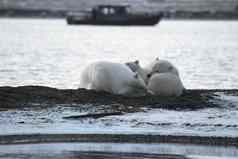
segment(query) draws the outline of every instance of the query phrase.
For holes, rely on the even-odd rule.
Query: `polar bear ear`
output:
[[[138,79],[136,78],[138,78],[138,73],[135,73],[134,78]]]
[[[138,65],[139,64],[139,60],[136,60],[135,63],[136,64]]]
[[[157,56],[156,60],[159,61],[159,58]]]

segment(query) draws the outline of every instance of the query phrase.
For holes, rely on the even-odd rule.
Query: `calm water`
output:
[[[143,66],[158,57],[172,61],[179,69],[184,85],[188,88],[238,88],[238,21],[163,21],[155,27],[114,27],[68,26],[64,20],[40,20],[18,19],[0,19],[0,86],[37,85],[50,86],[60,88],[77,88],[79,84],[79,78],[80,72],[85,65],[93,61],[102,60],[106,60],[118,62],[125,62],[140,59]],[[79,105],[78,109],[67,108],[62,105],[47,109],[39,110],[12,110],[0,112],[0,134],[49,133],[139,133],[168,134],[175,135],[180,134],[185,135],[220,136],[238,136],[238,101],[237,96],[232,96],[219,94],[214,102],[220,101],[221,108],[206,109],[195,111],[178,111],[155,109],[143,112],[126,114],[122,116],[116,116],[93,120],[71,121],[63,119],[63,116],[86,113],[92,108],[94,112],[95,106]],[[87,108],[81,111],[82,106]]]
[[[169,60],[179,68],[185,87],[190,88],[238,88],[238,21],[163,21],[155,27],[103,27],[81,26],[67,26],[64,20],[40,20],[18,19],[0,19],[0,86],[37,85],[42,85],[60,88],[77,88],[79,83],[79,73],[85,65],[93,61],[100,60],[106,60],[118,62],[125,62],[140,59],[143,66],[157,57]]]
[[[105,60],[117,62],[125,62],[139,59],[144,66],[157,57],[171,61],[178,67],[183,81],[186,88],[238,88],[238,21],[163,21],[155,27],[103,27],[81,26],[67,26],[64,20],[40,20],[18,19],[0,19],[0,86],[39,85],[50,86],[60,88],[77,88],[79,84],[79,78],[80,72],[86,64],[99,60]],[[64,119],[62,117],[93,111],[99,111],[99,107],[80,105],[74,109],[63,105],[39,110],[32,108],[24,110],[9,110],[0,112],[0,135],[9,134],[54,133],[112,133],[135,134],[159,134],[213,136],[238,136],[238,101],[237,96],[218,94],[218,100],[222,106],[221,108],[210,108],[194,111],[178,111],[158,109],[146,110],[142,112],[126,114],[122,116],[115,116],[98,119],[73,121]],[[156,153],[183,154],[193,159],[233,159],[237,157],[237,148],[215,147],[203,147],[187,145],[170,145],[106,144],[68,144],[62,143],[61,145],[57,144],[13,145],[0,145],[0,158],[22,158],[26,157],[39,158],[62,158],[62,154],[74,158],[78,158],[76,154],[80,151],[103,151],[135,152]],[[82,112],[81,107],[87,108]]]
[[[102,159],[112,159],[116,158],[125,159],[170,159],[163,157],[159,157],[159,154],[167,154],[182,155],[187,157],[185,158],[178,156],[177,159],[237,159],[238,151],[235,147],[202,146],[187,144],[186,145],[180,144],[139,144],[117,143],[60,143],[54,144],[34,144],[0,145],[0,159],[21,159],[25,158],[38,159],[63,159],[68,158],[73,159],[77,159],[81,158],[86,159],[93,159],[97,158]],[[147,154],[142,154],[138,157],[138,153],[147,153]],[[153,153],[153,156],[148,156],[148,153]],[[132,154],[127,153],[137,153],[137,156]],[[97,156],[93,155],[96,151]],[[171,159],[175,159],[175,157],[170,157]],[[85,157],[85,152],[87,154]]]

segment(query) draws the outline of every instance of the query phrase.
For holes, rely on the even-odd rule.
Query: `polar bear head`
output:
[[[137,72],[140,77],[144,80],[145,84],[147,84],[149,79],[148,78],[148,71],[144,69],[140,66],[140,64],[138,60],[131,62],[127,62],[126,64],[133,72]]]
[[[156,73],[168,73],[168,72],[173,74],[179,76],[179,73],[177,69],[173,64],[166,60],[160,60],[159,58],[155,58],[157,59],[151,63],[149,72],[150,72],[148,76],[150,77],[152,75]]]
[[[140,67],[139,61],[138,60],[134,61],[125,63],[133,72],[136,72]]]

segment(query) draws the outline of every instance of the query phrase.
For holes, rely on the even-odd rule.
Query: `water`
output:
[[[105,60],[117,62],[125,62],[139,59],[144,66],[157,57],[169,60],[177,66],[180,72],[182,80],[186,88],[238,88],[238,61],[238,21],[163,21],[155,27],[117,27],[73,26],[68,26],[64,20],[50,20],[8,19],[0,19],[0,86],[41,85],[62,88],[78,88],[79,82],[79,74],[86,64],[99,60]]]
[[[180,111],[160,109],[154,109],[144,108],[143,112],[128,113],[123,115],[117,115],[104,117],[96,119],[90,118],[81,118],[72,120],[64,118],[74,115],[80,115],[90,113],[102,113],[106,111],[112,111],[109,106],[105,105],[98,106],[90,105],[81,105],[59,104],[53,107],[41,109],[37,108],[34,105],[30,108],[9,110],[0,112],[0,135],[13,134],[36,134],[40,133],[49,134],[143,134],[166,135],[205,136],[236,137],[238,137],[238,101],[237,96],[230,96],[219,93],[217,99],[214,99],[214,102],[219,102],[220,107],[214,108],[206,108],[198,110],[180,110]]]
[[[117,62],[125,62],[139,59],[144,66],[157,57],[169,60],[177,66],[180,72],[182,80],[186,88],[205,88],[209,89],[216,88],[238,88],[238,42],[238,21],[163,21],[155,27],[114,27],[68,26],[64,20],[0,19],[0,86],[41,85],[62,88],[78,88],[80,72],[86,64],[99,60],[105,60]],[[31,108],[27,109],[0,111],[0,135],[11,134],[54,133],[78,133],[155,134],[187,135],[204,136],[238,136],[238,101],[237,96],[218,94],[216,102],[220,102],[221,108],[210,108],[192,111],[178,111],[159,109],[147,109],[143,112],[132,113],[121,116],[106,117],[98,119],[68,120],[62,117],[89,112],[101,112],[92,105],[80,105],[76,107],[70,107],[66,105],[58,105],[54,107],[42,109]],[[62,143],[55,144],[0,145],[0,158],[22,158],[26,157],[37,158],[56,158],[65,157],[79,158],[78,153],[82,151],[119,152],[135,152],[156,153],[181,154],[193,159],[207,158],[218,159],[236,159],[238,154],[236,147],[227,147],[157,144],[138,144],[92,143]],[[42,154],[42,150],[47,153]]]
[[[39,85],[50,86],[60,88],[78,88],[80,71],[84,68],[86,64],[99,60],[105,60],[119,62],[125,62],[139,59],[144,66],[157,57],[169,60],[177,66],[180,72],[182,80],[186,88],[238,88],[238,42],[238,21],[163,21],[158,25],[154,27],[124,27],[80,26],[68,26],[64,20],[17,19],[16,19],[0,19],[0,86]],[[177,111],[158,109],[147,110],[143,112],[128,114],[121,116],[106,117],[101,119],[73,121],[63,119],[64,116],[82,113],[87,113],[91,111],[100,112],[100,110],[95,110],[93,106],[79,105],[79,109],[72,108],[60,105],[53,108],[38,110],[33,109],[27,110],[12,110],[0,112],[0,134],[49,133],[139,133],[145,134],[150,133],[157,134],[217,136],[237,136],[238,132],[238,101],[237,96],[219,94],[220,108],[210,108],[194,111]]]
[[[188,157],[184,159],[237,159],[238,149],[234,147],[202,146],[187,144],[189,145],[177,144],[139,144],[117,143],[59,143],[55,144],[40,144],[6,145],[0,145],[0,159],[5,158],[13,159],[32,158],[40,159],[41,158],[51,159],[56,158],[70,158],[74,159],[83,158],[87,157],[82,157],[82,153],[92,152],[88,154],[87,159],[96,158],[92,155],[96,152],[99,157],[107,159],[118,158],[118,154],[123,159],[133,158],[142,159],[167,159],[164,157],[158,157],[162,154],[167,155],[165,154],[182,155]],[[133,157],[128,153],[142,153],[139,157]],[[144,153],[149,153],[154,156],[147,157]],[[173,159],[182,159],[184,158],[178,156],[177,158],[170,158]]]

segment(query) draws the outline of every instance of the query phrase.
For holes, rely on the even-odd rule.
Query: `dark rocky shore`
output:
[[[149,95],[142,97],[127,97],[111,94],[104,92],[97,92],[92,90],[78,89],[61,89],[39,86],[21,86],[19,87],[0,87],[0,111],[3,111],[11,109],[35,108],[40,109],[57,106],[59,104],[63,104],[67,107],[77,107],[77,108],[86,104],[90,104],[91,106],[103,109],[95,113],[75,116],[66,116],[65,119],[92,118],[100,118],[106,116],[117,115],[121,115],[125,113],[143,111],[144,108],[160,108],[176,110],[193,110],[216,107],[223,107],[224,102],[220,98],[220,94],[230,95],[235,97],[238,96],[238,89],[228,90],[202,90],[194,89],[185,91],[181,97],[162,97]],[[5,134],[7,135],[0,135],[0,144],[14,144],[37,143],[72,142],[95,142],[99,143],[102,142],[125,143],[172,143],[195,144],[229,146],[238,146],[238,137],[219,137],[211,136],[207,137],[195,136],[152,135],[134,134],[129,135],[115,134],[47,134],[11,135]]]
[[[181,155],[162,154],[156,154],[140,153],[136,153],[110,152],[86,152],[78,151],[74,151],[69,153],[67,153],[63,155],[63,158],[77,159],[81,158],[84,159],[114,159],[119,157],[121,159],[129,159],[127,158],[134,159],[176,159],[191,159]],[[26,158],[42,158],[42,156],[43,155],[37,154],[32,155],[18,154],[3,154],[5,155],[0,155],[0,158],[13,158],[17,159]],[[50,158],[49,156],[43,156],[46,159],[50,159],[55,158],[60,159],[62,158],[62,154],[50,154]]]
[[[184,136],[162,135],[154,135],[132,134],[34,134],[26,135],[28,134],[24,135],[0,135],[0,144],[18,144],[41,143],[59,143],[57,142],[63,143],[67,142],[94,143],[169,143],[192,144],[207,145],[216,146],[233,146],[238,147],[238,137],[223,137],[189,136]]]
[[[39,86],[20,86],[18,87],[0,87],[0,109],[2,110],[15,108],[34,107],[46,107],[53,106],[56,104],[68,104],[72,106],[75,104],[94,104],[95,106],[102,105],[110,105],[115,111],[134,112],[139,108],[143,107],[154,108],[158,108],[173,109],[177,110],[184,109],[194,110],[202,108],[213,107],[219,107],[219,104],[213,100],[219,92],[236,96],[238,94],[238,90],[200,90],[196,89],[192,90],[186,90],[181,97],[162,97],[149,95],[142,97],[127,97],[115,95],[104,92],[97,92],[93,90],[79,89],[59,89],[47,87]]]

